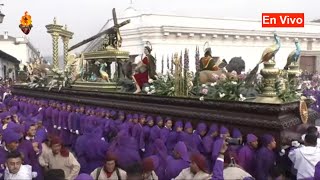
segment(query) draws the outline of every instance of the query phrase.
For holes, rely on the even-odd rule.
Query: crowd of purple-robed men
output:
[[[69,104],[51,100],[36,99],[27,97],[11,96],[6,98],[0,105],[0,118],[2,123],[0,129],[3,143],[11,139],[16,139],[15,135],[24,136],[32,124],[38,124],[34,139],[24,138],[18,148],[24,155],[24,163],[31,165],[38,174],[37,179],[43,179],[41,167],[37,158],[41,152],[41,144],[35,153],[34,142],[42,143],[47,140],[49,135],[59,135],[65,145],[74,152],[81,167],[80,173],[90,174],[95,169],[104,165],[104,161],[107,151],[116,155],[119,167],[126,170],[126,166],[141,162],[144,157],[152,157],[154,165],[154,170],[160,180],[169,180],[178,176],[182,170],[189,167],[191,153],[200,153],[207,158],[206,172],[215,174],[212,179],[223,179],[223,162],[216,160],[225,141],[230,135],[234,138],[242,139],[243,135],[238,129],[232,129],[231,133],[226,127],[215,124],[197,123],[195,130],[191,121],[174,120],[169,117],[163,118],[159,116],[155,117],[142,114],[132,114],[110,109],[89,106]],[[271,135],[265,134],[259,138],[252,134],[247,134],[242,145],[229,145],[225,157],[224,164],[229,164],[233,159],[243,169],[257,179],[262,180],[271,177],[275,178],[284,173],[274,173],[275,163],[283,164],[284,160],[278,157],[278,153],[274,153],[277,144]],[[5,148],[0,148],[0,173],[3,173],[6,153]],[[258,139],[261,144],[258,149]]]

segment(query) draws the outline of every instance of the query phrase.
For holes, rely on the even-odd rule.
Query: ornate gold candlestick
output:
[[[295,87],[296,87],[298,82],[297,77],[298,76],[302,73],[301,72],[299,66],[297,62],[293,62],[289,67],[289,70],[287,71],[288,73],[288,78],[289,84],[290,82],[292,86]]]
[[[254,102],[264,103],[279,104],[283,102],[279,97],[278,99],[277,93],[275,88],[275,84],[278,77],[280,73],[280,71],[279,69],[274,67],[275,66],[275,62],[274,61],[270,61],[266,63],[264,63],[264,67],[260,72],[260,73],[263,77],[262,84],[263,82],[263,91],[261,95],[256,98]]]

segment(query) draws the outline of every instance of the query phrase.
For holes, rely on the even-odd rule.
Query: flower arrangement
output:
[[[175,89],[174,88],[174,79],[173,75],[168,72],[167,74],[163,75],[157,76],[157,79],[155,80],[150,79],[147,86],[144,87],[143,90],[145,93],[151,95],[151,94],[155,95],[168,96],[174,96]]]
[[[276,83],[275,87],[277,94],[278,97],[284,102],[291,102],[300,99],[302,94],[299,89],[298,87],[299,85],[292,82],[295,80],[293,80],[290,82],[287,81],[287,80],[280,78]]]
[[[206,84],[202,84],[200,88],[199,89],[200,100],[204,100],[205,97],[212,99],[226,100],[235,101],[242,101],[246,100],[246,99],[241,92],[243,91],[244,87],[244,83],[245,75],[241,74],[239,75],[234,71],[226,75],[224,74],[218,75],[213,73],[212,78],[215,82],[214,83]]]

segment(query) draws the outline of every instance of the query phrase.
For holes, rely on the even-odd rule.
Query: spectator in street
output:
[[[58,137],[56,137],[51,140],[51,147],[52,151],[48,154],[47,158],[49,169],[61,169],[64,171],[65,177],[66,180],[73,180],[78,176],[80,169],[80,165],[72,153],[67,150],[67,149],[63,147],[62,142]]]
[[[127,179],[127,174],[124,170],[120,169],[117,165],[117,157],[113,154],[109,152],[108,151],[106,158],[105,164],[103,167],[99,167],[94,170],[91,174],[91,177],[97,180],[108,180],[119,179],[123,180]]]
[[[180,173],[175,179],[176,180],[196,179],[199,180],[207,180],[211,178],[211,176],[208,172],[206,161],[205,157],[199,153],[195,153],[191,155],[190,160],[191,160],[190,167],[183,169]]]
[[[302,146],[291,151],[288,156],[292,162],[294,167],[297,171],[297,180],[311,178],[314,176],[316,163],[317,164],[320,160],[320,148],[317,147],[317,139],[318,137],[314,134],[306,134],[305,139],[304,146]]]
[[[152,156],[148,157],[144,159],[143,160],[142,165],[143,163],[143,180],[157,180],[159,179],[155,172],[156,166],[156,162],[154,160],[156,159],[152,158],[155,156]]]
[[[5,144],[4,145],[0,147],[0,172],[2,175],[5,170],[4,164],[6,163],[7,159],[6,160],[8,153],[9,153],[17,150],[21,138],[19,134],[16,133],[9,129],[5,129],[3,133],[3,140]]]
[[[21,153],[17,151],[13,151],[13,152],[8,153],[7,157],[6,166],[7,167],[4,174],[4,180],[31,180],[37,176],[37,174],[32,172],[32,167],[29,165],[22,165],[22,155]]]

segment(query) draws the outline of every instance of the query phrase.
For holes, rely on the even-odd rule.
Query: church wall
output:
[[[142,36],[141,38],[129,36],[131,38],[124,37],[124,41],[122,49],[129,51],[133,54],[139,54],[143,53],[143,46],[145,45],[145,41],[148,40],[152,43],[153,49],[152,55],[156,55],[158,71],[161,72],[161,61],[164,56],[164,71],[167,67],[166,63],[168,55],[171,61],[171,55],[177,52],[179,53],[184,52],[186,47],[189,51],[190,70],[195,70],[195,52],[196,46],[199,46],[200,54],[201,58],[203,55],[203,45],[207,40],[212,50],[212,55],[224,59],[229,62],[232,57],[240,56],[246,61],[246,71],[254,68],[256,64],[260,59],[263,52],[266,48],[274,43],[273,38],[267,39],[264,36],[258,39],[254,36],[250,36],[248,40],[246,36],[241,36],[237,39],[233,36],[223,37],[225,36],[218,36],[217,38],[197,36],[189,37],[189,34],[170,34],[167,36],[155,32],[147,36]],[[288,55],[295,49],[294,38],[281,38],[281,47],[276,56],[277,67],[282,68],[285,66]],[[307,50],[307,41],[301,39],[300,42],[302,50]],[[320,50],[319,43],[314,43],[312,50]]]
[[[281,38],[281,47],[276,56],[277,67],[282,68],[285,66],[288,55],[295,49],[294,39],[298,37],[302,50],[320,51],[320,47],[319,34],[320,25],[315,23],[306,23],[304,28],[298,28],[294,29],[286,28],[277,29],[267,28],[261,28],[261,22],[250,20],[206,18],[148,14],[139,14],[135,11],[134,15],[130,14],[118,19],[118,22],[129,19],[132,21],[129,24],[120,29],[123,40],[121,50],[129,51],[131,55],[142,54],[146,41],[151,41],[153,48],[152,55],[156,55],[158,71],[161,72],[161,61],[163,56],[165,69],[168,55],[171,60],[172,55],[177,52],[180,54],[185,48],[189,49],[190,70],[195,70],[195,52],[196,46],[199,46],[201,58],[203,55],[203,44],[208,41],[212,49],[212,55],[224,59],[228,62],[233,57],[240,56],[246,61],[246,71],[252,69],[260,59],[262,54],[265,49],[274,43],[273,36],[275,30]],[[97,45],[94,45],[87,50],[97,49]],[[136,62],[140,61],[141,57],[137,57]],[[112,19],[108,25],[113,24]],[[318,62],[320,69],[320,62]],[[319,57],[317,61],[320,61]]]

